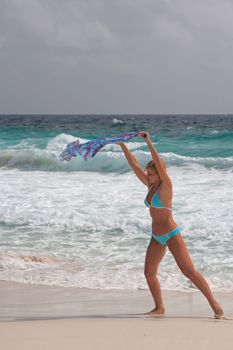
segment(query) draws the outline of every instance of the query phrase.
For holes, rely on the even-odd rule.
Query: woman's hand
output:
[[[116,144],[120,146],[124,145],[124,143],[122,142],[117,142]]]
[[[149,132],[143,131],[139,132],[138,134],[146,140],[144,141],[150,141],[150,137]]]

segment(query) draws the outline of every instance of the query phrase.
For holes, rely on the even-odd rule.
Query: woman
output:
[[[152,220],[152,236],[146,253],[145,264],[145,276],[151,293],[155,303],[155,308],[146,314],[156,317],[160,317],[164,315],[165,311],[159,282],[157,276],[158,267],[166,251],[166,247],[168,247],[181,271],[206,297],[214,312],[214,317],[219,318],[223,317],[223,311],[220,305],[214,297],[209,287],[207,282],[201,274],[195,269],[184,241],[181,235],[181,231],[174,220],[172,214],[172,183],[170,178],[167,173],[165,166],[162,160],[151,142],[149,133],[143,131],[138,134],[144,138],[150,150],[153,160],[148,163],[144,172],[140,167],[136,159],[123,142],[118,143],[123,151],[128,162],[141,182],[148,187],[148,193],[144,203],[149,209]]]

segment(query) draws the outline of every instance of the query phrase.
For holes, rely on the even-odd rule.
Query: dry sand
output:
[[[148,317],[142,314],[154,307],[149,291],[122,291],[116,290],[106,291],[70,288],[64,288],[17,284],[18,283],[0,282],[0,348],[4,350],[19,349],[48,350],[97,349],[128,349],[166,349],[233,350],[233,320],[215,320],[212,312],[204,296],[197,290],[189,293],[177,292],[163,292],[166,309],[166,317],[160,319]],[[233,317],[233,293],[214,293],[223,306],[226,316]]]

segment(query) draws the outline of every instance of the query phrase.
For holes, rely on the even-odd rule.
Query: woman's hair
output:
[[[153,160],[152,160],[148,162],[144,170],[147,171],[149,169],[150,169],[154,172],[158,172],[157,171],[155,164]]]
[[[158,173],[156,166],[153,160],[152,160],[148,162],[144,170],[147,171],[149,169],[150,169],[154,172],[157,172]],[[165,168],[166,168],[166,166],[163,160],[160,158],[160,160]]]

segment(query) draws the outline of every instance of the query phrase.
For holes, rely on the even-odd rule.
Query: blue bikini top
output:
[[[148,193],[144,201],[144,202],[147,207],[160,208],[162,209],[163,208],[170,210],[172,210],[172,208],[165,207],[161,201],[160,202],[159,195],[159,190],[161,186],[161,183],[158,189],[154,195],[153,196],[151,200],[151,204],[148,203],[147,198],[150,191],[150,190],[154,185],[149,188]]]

